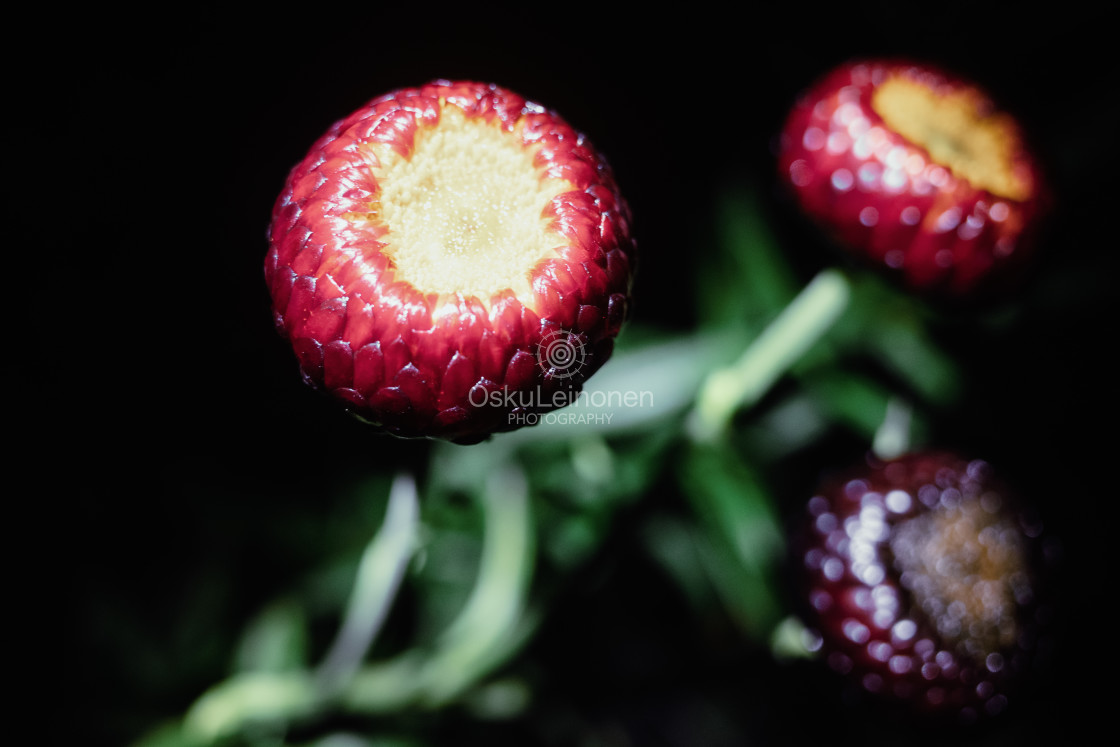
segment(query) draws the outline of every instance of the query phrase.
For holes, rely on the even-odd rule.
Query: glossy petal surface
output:
[[[945,298],[974,299],[1015,273],[1031,254],[1038,224],[1048,200],[1040,169],[1015,120],[997,110],[986,93],[973,84],[927,65],[893,61],[868,61],[844,65],[822,78],[799,99],[787,118],[780,141],[779,172],[803,211],[829,234],[865,262],[879,267],[915,291]]]
[[[828,664],[870,692],[907,703],[919,711],[967,721],[1004,711],[1016,680],[1028,666],[1032,652],[1037,595],[1036,554],[1041,527],[1018,513],[1012,497],[985,462],[943,453],[910,455],[887,463],[875,462],[829,481],[809,502],[807,537],[798,560],[804,576],[808,619],[821,636]]]
[[[529,402],[517,412],[544,411],[566,401],[607,358],[628,303],[635,253],[628,210],[607,164],[583,136],[550,111],[496,85],[439,81],[381,96],[333,125],[291,172],[273,210],[265,272],[278,328],[292,343],[304,377],[356,415],[395,435],[472,441],[525,424],[510,402]],[[469,181],[477,162],[508,170],[522,161],[528,165],[512,175],[531,191],[541,184],[542,202],[516,208],[541,224],[523,232],[543,247],[500,244],[502,220],[527,189],[483,180],[477,188]],[[579,341],[560,367],[540,355],[541,342],[561,334]],[[452,160],[452,156],[467,158],[450,179],[422,159]],[[530,256],[526,266],[504,276],[486,264],[523,261]],[[443,147],[451,123],[468,132],[454,147]],[[451,194],[471,209],[429,202]],[[430,248],[439,239],[449,246],[424,255],[406,242]],[[478,140],[476,152],[461,146],[464,137]],[[426,216],[444,232],[436,238]],[[495,288],[492,277],[512,279]],[[419,270],[405,265],[418,255]],[[447,236],[461,225],[462,236]]]

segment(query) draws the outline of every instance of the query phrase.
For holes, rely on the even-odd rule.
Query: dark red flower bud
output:
[[[1037,563],[1040,525],[1024,518],[1007,488],[996,479],[987,463],[943,453],[910,455],[887,463],[877,461],[826,483],[810,501],[808,539],[798,559],[806,577],[808,622],[822,637],[822,649],[831,668],[854,678],[865,690],[912,705],[919,711],[968,721],[1005,710],[1016,682],[1031,658],[1037,631],[1038,587]]]

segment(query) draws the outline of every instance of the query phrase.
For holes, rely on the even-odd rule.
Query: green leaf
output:
[[[804,393],[793,392],[759,413],[741,426],[737,434],[754,459],[760,462],[770,462],[775,461],[811,444],[828,430],[830,423],[828,415],[814,398]]]
[[[292,721],[312,715],[321,705],[316,696],[317,688],[309,672],[298,671],[282,673],[251,672],[238,674],[216,685],[195,702],[187,713],[184,726],[188,738],[205,743],[228,737],[252,728],[267,727],[282,730]]]
[[[746,325],[747,329],[757,331],[795,296],[798,290],[798,283],[769,227],[759,199],[754,191],[735,191],[726,194],[719,204],[716,220],[717,231],[715,251],[702,254],[698,274],[699,287],[697,293],[700,318],[705,326]]]
[[[816,403],[832,421],[839,423],[871,442],[884,419],[891,393],[886,387],[865,376],[833,367],[823,367],[801,378],[803,385]]]
[[[943,406],[953,403],[958,397],[961,389],[961,376],[956,365],[948,355],[938,348],[928,336],[922,326],[912,320],[900,319],[873,329],[866,339],[871,352],[878,358],[887,369],[908,383],[918,395],[931,404]]]
[[[263,610],[247,625],[235,654],[235,672],[279,672],[299,668],[307,664],[307,623],[302,606],[293,599],[281,599],[272,603]]]
[[[910,393],[933,405],[943,406],[956,401],[961,389],[961,375],[953,359],[935,343],[930,335],[926,308],[917,300],[872,275],[864,273],[853,277],[851,302],[848,311],[834,330],[833,340],[846,351],[866,355],[910,389]]]
[[[731,365],[716,370],[706,377],[688,421],[688,432],[695,441],[715,441],[722,437],[736,412],[752,406],[765,396],[772,386],[825,337],[849,305],[850,286],[845,275],[835,270],[827,269],[822,271],[776,316]]]
[[[686,453],[680,473],[680,483],[704,529],[704,539],[698,544],[712,580],[750,635],[764,637],[780,617],[780,605],[773,585],[776,567],[784,553],[784,536],[769,493],[756,471],[726,445],[691,446]]]
[[[203,747],[206,743],[187,733],[181,720],[175,720],[157,726],[144,735],[138,740],[132,743],[132,747]]]
[[[644,524],[642,536],[648,552],[678,585],[695,610],[700,611],[707,609],[711,605],[714,588],[711,579],[699,553],[695,536],[696,528],[681,518],[667,515],[655,515]]]

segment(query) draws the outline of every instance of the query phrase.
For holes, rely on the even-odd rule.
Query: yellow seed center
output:
[[[510,289],[527,305],[531,301],[530,272],[542,260],[556,256],[566,242],[542,213],[556,195],[574,188],[568,181],[543,177],[543,170],[532,163],[537,149],[523,145],[520,137],[480,118],[468,118],[455,106],[444,106],[439,125],[418,127],[411,155],[407,159],[382,143],[371,145],[381,165],[374,171],[381,188],[379,199],[370,208],[376,219],[388,228],[386,254],[393,260],[399,278],[425,293],[474,295],[488,305],[493,296]]]
[[[970,501],[952,509],[939,510],[899,524],[890,544],[897,566],[903,573],[903,583],[943,636],[973,655],[994,653],[1013,644],[1018,634],[1018,599],[1027,581],[1025,550],[1015,525],[1008,519],[986,511],[978,501]]]
[[[1019,141],[1008,115],[987,113],[980,108],[981,99],[974,90],[962,90],[944,94],[905,77],[895,75],[878,86],[872,96],[872,107],[890,128],[915,144],[925,148],[936,162],[949,168],[956,176],[998,196],[1015,200],[1028,199],[1032,186],[1028,178],[1016,172],[1013,161]]]

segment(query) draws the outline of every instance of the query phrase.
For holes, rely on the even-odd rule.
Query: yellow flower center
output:
[[[1032,186],[1029,179],[1015,170],[1014,157],[1019,141],[1009,115],[982,111],[979,93],[967,89],[943,94],[903,76],[893,76],[877,87],[872,96],[871,106],[890,128],[913,143],[926,149],[934,161],[949,168],[954,175],[998,196],[1019,201],[1029,198]]]
[[[929,615],[940,634],[973,655],[986,655],[1013,645],[1018,635],[1017,600],[1029,583],[1025,550],[1016,527],[1011,520],[986,511],[978,501],[963,502],[959,507],[937,511],[917,517],[899,525],[891,543],[891,549],[903,575],[903,583],[914,596],[916,603]]]
[[[455,106],[444,106],[438,125],[418,126],[410,157],[403,157],[388,144],[376,143],[368,145],[380,162],[374,173],[382,191],[370,207],[373,218],[388,228],[385,251],[395,265],[397,278],[408,282],[424,294],[459,294],[476,297],[488,306],[494,296],[510,289],[524,304],[532,306],[531,272],[540,261],[557,256],[568,241],[550,225],[553,219],[543,213],[554,197],[575,188],[565,180],[545,177],[544,171],[533,163],[538,147],[524,145],[517,131],[503,130],[499,122],[487,122],[480,117],[468,118]]]

